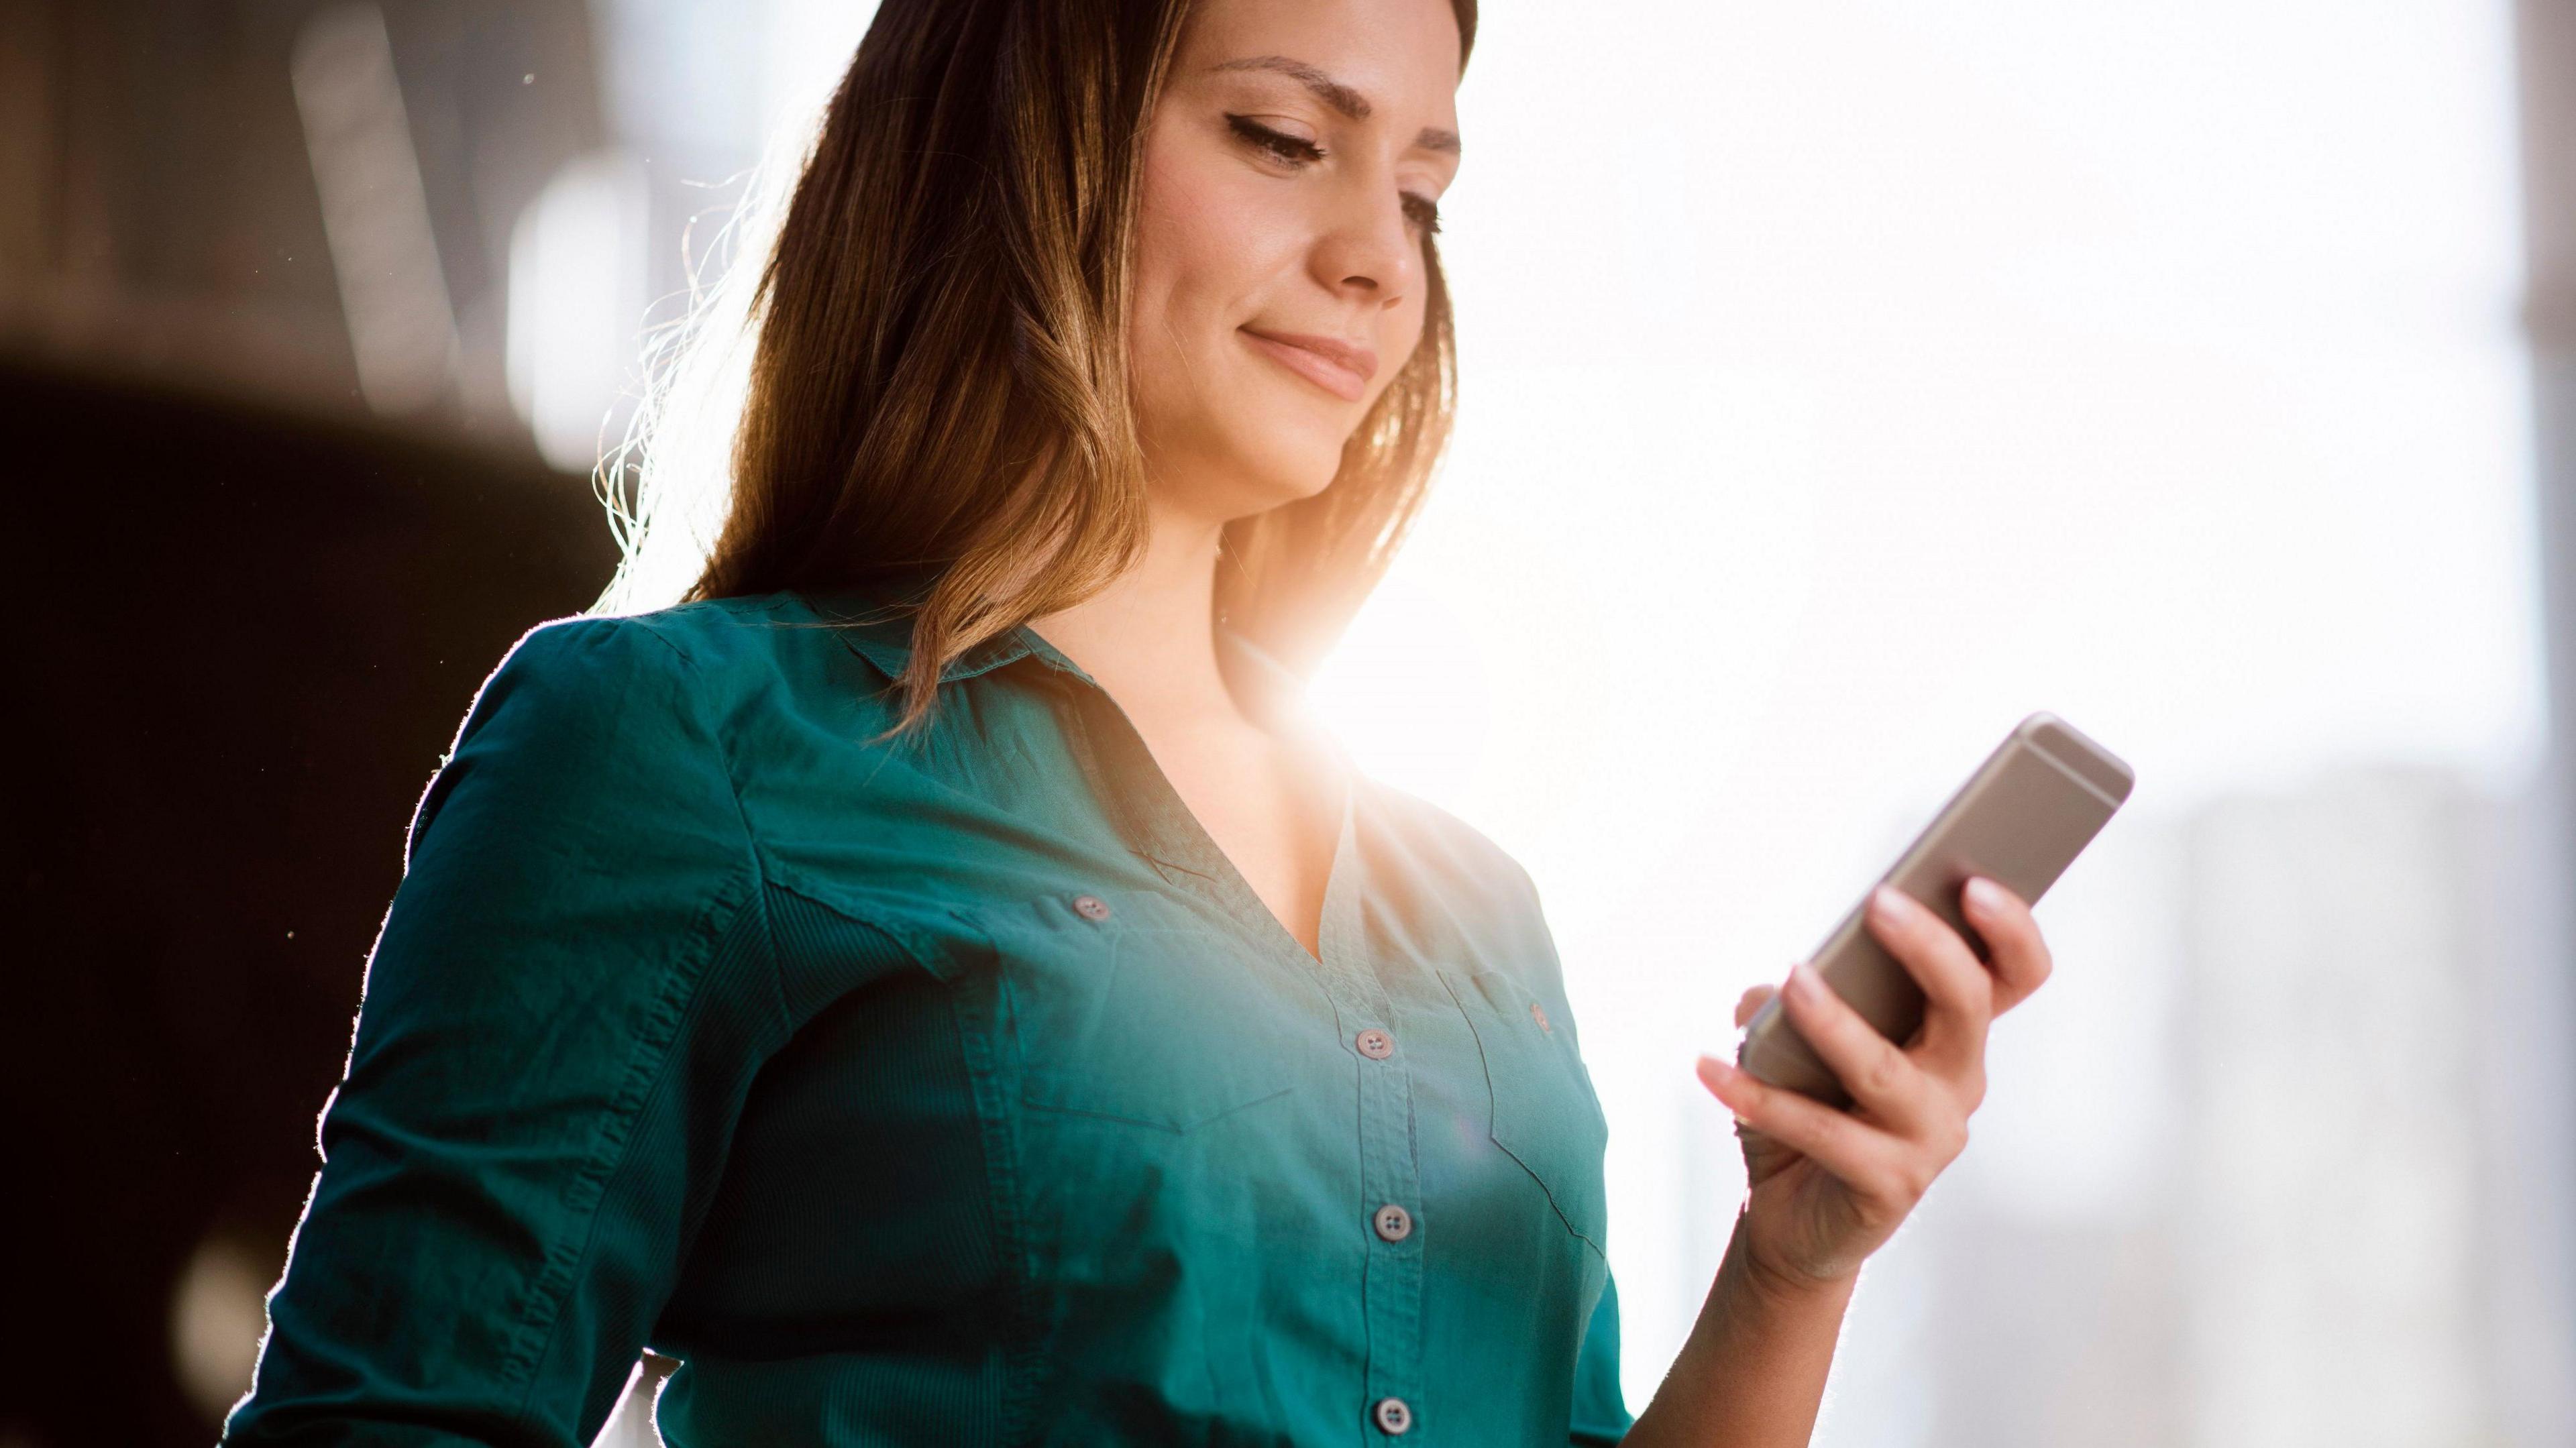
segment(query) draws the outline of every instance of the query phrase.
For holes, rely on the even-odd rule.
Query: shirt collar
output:
[[[1306,679],[1221,620],[1215,627],[1216,645],[1237,667],[1228,673],[1253,718],[1301,749],[1330,775],[1348,781],[1358,778],[1357,766],[1340,740],[1311,716],[1304,704]],[[901,677],[911,655],[911,616],[896,605],[918,599],[936,579],[936,569],[917,568],[859,585],[799,590],[817,619],[832,623],[846,644],[891,679]],[[1029,657],[1098,690],[1097,681],[1025,623],[971,648],[942,668],[941,683],[973,678]]]
[[[832,625],[844,644],[891,679],[902,677],[911,656],[912,617],[904,605],[918,602],[939,575],[936,566],[918,566],[890,571],[862,582],[796,590],[816,619]],[[944,683],[978,676],[1034,654],[1053,667],[1091,683],[1088,674],[1024,626],[986,640],[947,662],[939,678]]]
[[[799,591],[818,619],[833,623],[846,644],[892,679],[902,676],[912,652],[912,619],[898,605],[916,600],[936,577],[936,569],[918,568],[863,584]],[[982,642],[946,664],[939,677],[942,684],[975,677],[1029,657],[1097,688],[1096,680],[1026,624]],[[1218,645],[1244,664],[1244,677],[1264,696],[1256,703],[1261,712],[1277,714],[1290,710],[1303,692],[1306,681],[1246,636],[1220,621],[1215,630]]]

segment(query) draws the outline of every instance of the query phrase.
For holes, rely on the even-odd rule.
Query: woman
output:
[[[1964,1142],[1989,1015],[2035,988],[2048,962],[2026,910],[1998,890],[1969,896],[1991,966],[1925,912],[1886,901],[1875,926],[1932,995],[1928,1026],[1900,1051],[1799,972],[1789,1009],[1859,1098],[1850,1114],[1769,1090],[1711,1059],[1700,1072],[1744,1126],[1754,1184],[1692,1340],[1642,1416],[1621,1403],[1601,1167],[1605,1134],[1530,879],[1466,825],[1362,778],[1293,712],[1294,686],[1382,569],[1447,431],[1453,349],[1432,232],[1460,154],[1452,97],[1474,28],[1469,0],[886,0],[827,118],[767,267],[726,524],[686,605],[536,628],[488,680],[414,818],[406,874],[377,943],[347,1074],[323,1116],[324,1165],[278,1292],[256,1386],[229,1424],[230,1442],[580,1444],[597,1431],[643,1347],[679,1360],[656,1411],[671,1442],[724,1445],[1055,1442],[1803,1443],[1855,1273]]]

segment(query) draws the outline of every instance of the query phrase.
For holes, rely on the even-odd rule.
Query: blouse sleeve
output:
[[[1615,1278],[1607,1282],[1588,1325],[1577,1358],[1570,1440],[1574,1448],[1597,1448],[1618,1443],[1634,1421],[1624,1404],[1620,1380],[1619,1320]]]
[[[688,660],[652,626],[618,618],[545,624],[523,638],[487,681],[414,814],[403,876],[369,961],[351,1055],[319,1125],[323,1164],[275,1292],[254,1386],[227,1423],[226,1443],[584,1445],[601,1427],[666,1297],[707,1200],[752,1074],[786,1034],[751,838]]]

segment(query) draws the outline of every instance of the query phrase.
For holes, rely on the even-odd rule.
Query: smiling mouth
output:
[[[1344,401],[1361,401],[1379,363],[1372,350],[1325,337],[1261,332],[1247,327],[1239,329],[1255,348],[1303,378]]]

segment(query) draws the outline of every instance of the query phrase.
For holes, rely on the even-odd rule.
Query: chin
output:
[[[1257,409],[1212,408],[1201,411],[1191,426],[1165,432],[1188,440],[1187,445],[1164,451],[1147,446],[1165,488],[1186,488],[1194,497],[1172,499],[1197,516],[1229,520],[1249,516],[1314,497],[1329,487],[1337,475],[1355,417],[1344,409],[1284,408],[1274,404]]]
[[[1261,512],[1314,497],[1327,489],[1338,473],[1341,460],[1341,442],[1336,438],[1328,450],[1317,447],[1311,439],[1278,439],[1275,446],[1245,454],[1238,474],[1253,505],[1247,512]]]
[[[1235,471],[1271,500],[1270,507],[1311,497],[1327,489],[1339,472],[1346,444],[1363,411],[1314,409],[1305,415],[1272,413],[1244,426],[1229,429],[1229,450],[1237,461]]]
[[[1339,472],[1345,436],[1337,431],[1279,426],[1275,419],[1264,419],[1266,425],[1250,428],[1203,428],[1193,449],[1156,454],[1149,446],[1149,465],[1166,500],[1196,517],[1224,521],[1250,516],[1310,498],[1326,490]]]

